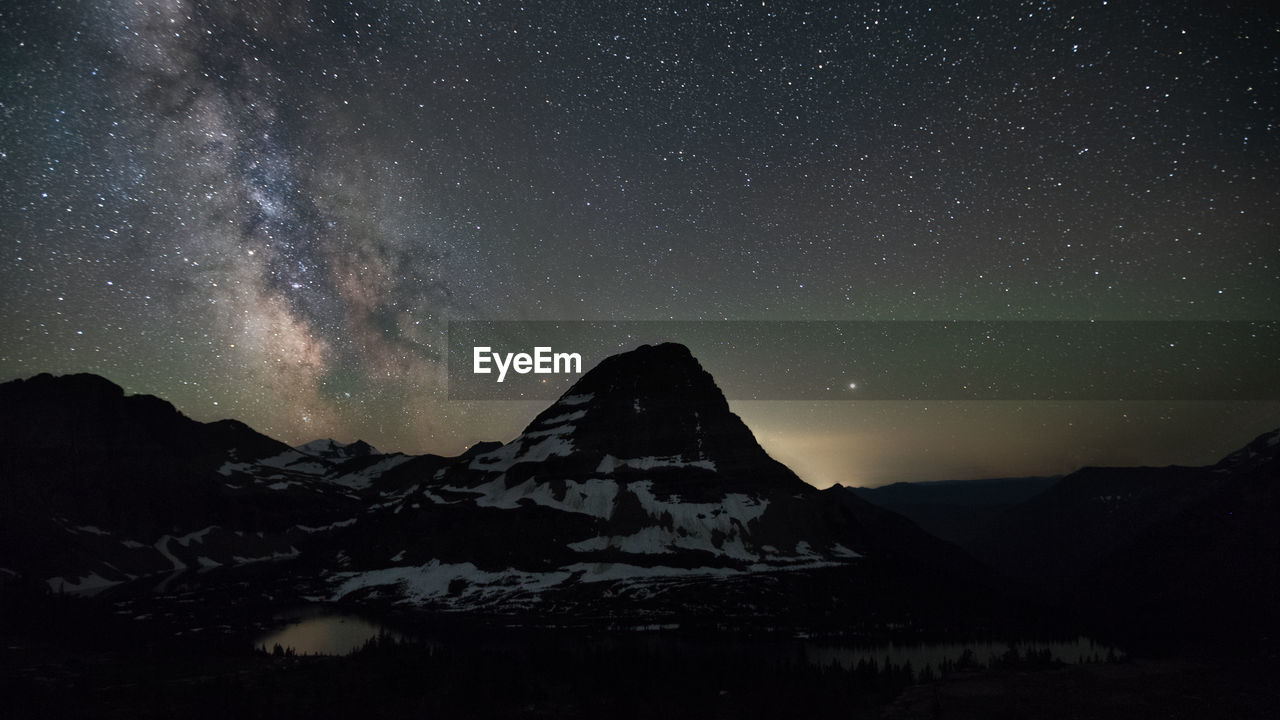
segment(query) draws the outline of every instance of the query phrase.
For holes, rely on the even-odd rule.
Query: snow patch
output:
[[[454,492],[476,494],[475,504],[481,507],[490,507],[502,509],[513,509],[518,507],[521,500],[527,499],[541,506],[606,519],[612,514],[614,501],[618,491],[618,483],[608,480],[592,479],[581,482],[566,479],[563,500],[556,500],[549,482],[537,482],[531,478],[511,488],[506,487],[504,474],[493,480],[472,488],[444,486],[443,489]]]
[[[367,467],[360,470],[340,475],[330,478],[330,482],[357,490],[362,490],[368,488],[376,478],[395,467],[406,462],[412,458],[406,455],[397,454],[387,456]]]
[[[714,461],[705,459],[699,460],[687,460],[679,456],[652,456],[637,458],[617,458],[611,455],[605,455],[595,471],[602,474],[609,474],[614,472],[619,468],[628,468],[640,470],[650,470],[658,468],[685,468],[694,467],[713,471],[717,469]]]
[[[599,536],[569,544],[569,548],[578,552],[592,552],[613,548],[627,553],[653,555],[670,554],[679,550],[689,550],[702,551],[717,556],[729,557],[742,560],[756,560],[760,557],[746,548],[742,538],[736,535],[723,539],[720,547],[716,547],[708,535],[681,535],[675,531],[663,527],[649,526],[629,536]]]
[[[170,552],[168,545],[169,541],[174,538],[170,535],[165,534],[157,541],[154,546],[161,555],[171,562],[173,571],[185,570],[188,566],[181,560]]]
[[[328,454],[345,458],[349,456],[344,451],[356,443],[343,443],[327,438],[322,438],[292,448],[301,453],[312,456],[323,457]],[[379,454],[375,448],[369,445],[369,455],[375,455]]]
[[[720,503],[682,503],[676,495],[662,501],[653,494],[651,480],[631,484],[627,487],[637,496],[645,513],[666,528],[669,519],[670,530],[680,536],[683,543],[676,546],[694,549],[717,548],[712,541],[713,536],[723,537],[723,541],[718,551],[733,557],[750,558],[757,557],[743,546],[743,531],[749,531],[751,524],[762,516],[768,506],[768,501],[740,493],[728,493]]]
[[[453,504],[460,501],[457,500],[449,501],[427,489],[422,489],[420,494],[426,499],[435,504]]]
[[[361,589],[390,586],[402,597],[402,601],[414,603],[444,599],[450,595],[450,586],[454,586],[454,595],[448,600],[464,604],[510,598],[515,595],[534,594],[560,583],[569,578],[571,573],[563,570],[543,573],[525,572],[509,568],[495,572],[481,570],[471,563],[441,563],[438,559],[421,566],[403,566],[356,573],[338,573],[341,583],[334,592],[332,599],[338,600]]]
[[[544,431],[555,426],[559,426],[584,418],[586,414],[586,410],[578,410],[548,418],[539,423],[539,427]]]
[[[254,466],[248,463],[234,462],[226,462],[219,468],[218,473],[224,476],[229,476],[233,474],[233,472],[246,472]]]
[[[563,406],[574,406],[587,403],[594,399],[594,394],[588,393],[586,394],[567,395],[560,398],[556,404]]]
[[[102,577],[95,572],[92,572],[82,578],[78,576],[74,581],[67,580],[62,577],[52,577],[46,581],[53,592],[64,592],[80,594],[93,594],[110,587],[120,584],[123,581],[110,580]]]
[[[598,536],[568,544],[569,549],[579,552],[593,552],[614,548],[629,553],[650,555],[671,553],[683,550],[701,551],[715,556],[751,561],[760,559],[766,553],[778,554],[776,548],[756,548],[751,540],[752,523],[762,516],[768,505],[768,501],[740,493],[729,493],[718,503],[686,503],[674,495],[662,501],[653,494],[651,481],[628,484],[628,489],[636,495],[653,524],[627,536]],[[817,556],[803,551],[796,560],[807,560]]]
[[[573,430],[571,426],[563,425],[547,430],[526,433],[516,440],[492,451],[478,456],[471,461],[468,467],[473,470],[504,472],[519,463],[542,462],[551,457],[570,455],[574,448],[572,440],[564,435]]]
[[[611,548],[634,554],[667,554],[672,553],[673,533],[663,528],[650,525],[629,536],[599,536],[567,545],[571,549],[581,552],[590,551],[600,551]]]
[[[830,552],[833,556],[848,558],[859,558],[863,556],[859,553],[846,547],[839,543],[837,543],[830,548]]]
[[[347,527],[357,522],[359,518],[351,518],[346,520],[335,522],[325,526],[312,527],[299,524],[294,527],[308,533],[314,533],[332,530],[338,528]]]
[[[340,572],[333,575],[336,585],[330,598],[335,602],[364,589],[397,597],[397,602],[410,604],[441,603],[455,607],[501,606],[507,608],[533,605],[542,592],[572,581],[589,583],[612,582],[640,584],[678,578],[708,578],[733,576],[753,572],[784,571],[828,567],[839,563],[816,561],[784,566],[756,563],[746,569],[706,566],[687,568],[664,566],[643,566],[624,563],[576,563],[548,572],[528,572],[509,568],[498,571],[481,570],[471,563],[444,563],[437,559],[420,566],[399,566],[360,572]]]
[[[290,449],[278,455],[257,461],[257,465],[309,475],[323,475],[331,466],[310,455],[304,454],[296,450]]]
[[[300,551],[294,546],[290,546],[290,552],[273,552],[271,555],[248,558],[240,556],[233,556],[232,559],[235,564],[249,564],[296,558],[300,555]]]
[[[183,536],[172,538],[177,542],[186,548],[193,541],[203,543],[207,534],[219,526],[211,525],[201,530],[193,532]]]

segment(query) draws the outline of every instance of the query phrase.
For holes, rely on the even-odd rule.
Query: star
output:
[[[513,437],[530,418],[510,406],[448,400],[445,326],[454,319],[541,320],[1207,320],[1277,317],[1280,277],[1272,239],[1280,218],[1275,21],[1264,14],[1212,12],[1189,0],[1163,2],[1158,19],[1135,3],[1036,3],[1035,13],[1011,13],[995,0],[933,5],[698,3],[684,12],[636,11],[633,3],[67,3],[55,7],[27,0],[7,4],[0,24],[21,50],[0,58],[0,183],[0,381],[45,372],[97,372],[133,391],[161,395],[198,420],[233,417],[289,443],[360,437],[387,451],[456,453],[478,441]],[[1114,406],[1079,407],[1071,439],[1032,432],[1063,420],[1060,406],[961,408],[948,418],[904,404],[860,402],[887,390],[872,368],[917,362],[909,353],[881,344],[854,370],[872,380],[832,382],[851,362],[810,368],[800,346],[784,377],[846,401],[818,423],[802,403],[763,404],[740,412],[795,445],[785,456],[811,458],[813,439],[891,427],[872,451],[842,440],[824,468],[862,462],[851,474],[870,482],[971,472],[980,453],[985,474],[1052,474],[1085,463],[1196,464],[1263,430],[1276,411],[1224,409],[1217,416],[1174,407],[1151,422],[1118,423]],[[764,346],[751,357],[720,352],[713,338],[659,325],[650,339],[684,342],[723,386],[746,376],[775,382],[779,354]],[[982,435],[945,449],[957,416],[981,412]],[[1222,438],[1197,456],[1182,437]],[[1057,466],[1017,465],[1053,454]],[[104,29],[86,43],[83,27]]]

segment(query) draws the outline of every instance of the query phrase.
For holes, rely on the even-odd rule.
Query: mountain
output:
[[[984,534],[1004,511],[1035,496],[1059,480],[1062,476],[1051,476],[942,481],[910,483],[902,482],[874,488],[849,488],[850,492],[874,504],[907,517],[923,529],[939,538],[962,545]]]
[[[1214,465],[1205,467],[1086,468],[1067,476],[1040,495],[1008,510],[988,533],[968,545],[974,553],[1008,575],[1040,588],[1042,592],[1090,617],[1097,626],[1146,644],[1161,645],[1174,641],[1216,644],[1267,642],[1280,637],[1280,625],[1273,610],[1280,605],[1280,430],[1262,435]]]
[[[1212,467],[1212,471],[1219,474],[1250,475],[1260,476],[1268,474],[1274,476],[1280,472],[1280,429],[1260,435],[1240,450],[1228,455]]]
[[[937,540],[907,520],[837,487],[819,492],[766,453],[686,347],[666,343],[622,353],[599,363],[509,443],[480,443],[458,457],[382,454],[367,444],[320,440],[291,448],[233,421],[199,424],[153,396],[125,396],[121,388],[96,376],[39,377],[0,385],[4,504],[0,568],[74,593],[108,588],[115,597],[164,596],[184,587],[184,602],[213,591],[263,592],[260,580],[244,582],[245,572],[271,578],[277,601],[325,600],[492,614],[533,613],[563,617],[782,616],[875,626],[920,624],[929,616],[957,618],[959,606],[994,614],[984,570],[957,547]]]
[[[982,573],[964,553],[927,535],[907,521],[841,490],[818,491],[766,454],[686,347],[664,343],[613,356],[590,371],[509,443],[482,448],[418,475],[414,483],[372,505],[353,534],[361,537],[341,552],[329,591],[336,600],[376,599],[444,609],[551,607],[643,606],[651,614],[726,603],[725,592],[752,596],[744,608],[777,610],[797,601],[791,592],[821,573],[830,589],[854,581],[864,567],[910,569],[910,575]]]
[[[328,438],[320,439],[295,447],[298,452],[333,462],[340,462],[354,458],[366,457],[379,454],[375,448],[361,440],[346,444]]]
[[[191,569],[209,569],[298,556],[312,538],[307,529],[321,527],[353,515],[357,500],[344,489],[315,482],[328,461],[312,459],[233,420],[201,424],[179,413],[170,403],[148,395],[126,396],[119,386],[93,375],[40,376],[0,384],[0,481],[5,500],[0,508],[0,567],[11,573],[43,579],[53,589],[94,590],[142,578],[162,578]]]

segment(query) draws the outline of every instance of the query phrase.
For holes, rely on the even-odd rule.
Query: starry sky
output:
[[[201,421],[233,416],[287,442],[363,438],[385,451],[456,453],[478,440],[510,439],[546,402],[449,399],[445,331],[450,320],[913,320],[1280,320],[1280,20],[1248,4],[1180,2],[716,3],[566,2],[193,2],[181,0],[7,1],[0,9],[0,380],[48,372],[99,372],[131,391],[160,395]],[[733,401],[767,449],[817,486],[1064,472],[1084,464],[1207,463],[1280,423],[1275,400],[1217,402],[859,401],[853,396],[837,401]],[[741,373],[729,354],[716,353],[713,376]]]

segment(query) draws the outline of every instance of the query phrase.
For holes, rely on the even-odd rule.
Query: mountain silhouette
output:
[[[119,387],[97,376],[42,376],[1,385],[5,505],[0,567],[40,580],[56,591],[165,595],[176,587],[254,592],[241,573],[272,568],[278,601],[307,598],[467,612],[637,616],[782,616],[836,619],[851,615],[918,623],[931,614],[955,618],[959,607],[992,607],[985,570],[954,545],[937,540],[900,516],[865,502],[840,487],[819,491],[767,454],[687,347],[664,344],[637,348],[603,360],[508,443],[480,443],[459,456],[383,454],[365,443],[344,444],[326,438],[292,448],[234,421],[196,423],[157,397],[125,395]]]

